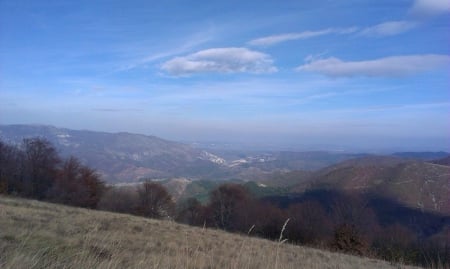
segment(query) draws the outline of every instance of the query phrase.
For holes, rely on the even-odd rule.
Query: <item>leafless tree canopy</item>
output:
[[[140,215],[152,218],[170,218],[174,210],[174,203],[171,196],[163,186],[157,183],[153,182],[146,182],[138,187],[138,212]]]

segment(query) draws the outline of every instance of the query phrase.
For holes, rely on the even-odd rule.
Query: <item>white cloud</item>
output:
[[[250,50],[246,48],[237,48],[232,47],[228,48],[216,48],[204,50],[182,57],[176,57],[164,63],[160,68],[171,75],[178,76],[190,75],[197,73],[269,73],[278,71],[273,65],[273,60],[269,55],[256,51]]]
[[[415,0],[415,1],[410,11],[413,15],[421,17],[428,17],[450,12],[450,1],[448,0]]]
[[[249,45],[258,46],[269,46],[288,41],[306,39],[329,34],[349,34],[358,30],[355,26],[350,28],[346,28],[340,29],[330,28],[322,30],[316,31],[308,31],[293,33],[289,33],[277,35],[273,35],[255,39],[248,42]]]
[[[366,28],[361,29],[357,27],[341,28],[329,28],[321,30],[315,31],[309,31],[290,33],[281,34],[277,35],[273,35],[254,39],[248,42],[248,45],[257,46],[270,46],[289,41],[306,39],[332,34],[342,35],[349,34],[360,34],[366,36],[390,36],[399,34],[405,32],[414,28],[417,26],[417,22],[407,21],[388,21],[377,25]]]
[[[333,57],[325,59],[314,60],[296,68],[297,71],[306,71],[317,72],[328,76],[337,77],[367,76],[372,77],[391,77],[406,76],[444,66],[450,65],[450,56],[446,55],[439,55],[430,54],[426,55],[395,56],[365,61],[344,61]]]
[[[390,22],[386,22],[367,28],[363,29],[360,33],[360,34],[368,36],[390,36],[399,34],[410,30],[417,26],[417,23],[409,21],[388,21]]]

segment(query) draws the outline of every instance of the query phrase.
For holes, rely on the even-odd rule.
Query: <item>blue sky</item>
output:
[[[441,0],[249,1],[40,1],[0,0],[0,124],[31,123],[55,125],[61,127],[107,131],[124,131],[156,135],[173,140],[238,142],[250,145],[305,149],[416,150],[450,150],[450,0]]]

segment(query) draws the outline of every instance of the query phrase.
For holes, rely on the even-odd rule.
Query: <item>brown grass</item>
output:
[[[403,266],[392,265],[387,262],[329,252],[286,244],[281,240],[277,242],[226,233],[218,230],[190,227],[172,222],[147,219],[133,216],[68,207],[35,201],[0,196],[0,268],[8,269],[43,268],[146,268],[240,268],[384,268],[411,268]]]

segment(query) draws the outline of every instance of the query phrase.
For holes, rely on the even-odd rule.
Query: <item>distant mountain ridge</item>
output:
[[[144,178],[159,178],[207,174],[213,171],[220,170],[224,160],[214,154],[176,142],[166,140],[153,136],[125,133],[113,133],[73,130],[41,125],[5,125],[0,127],[0,138],[8,143],[20,143],[23,138],[36,137],[42,137],[48,139],[64,156],[73,155],[79,158],[85,163],[98,170],[108,182],[135,181]]]
[[[105,180],[112,183],[118,182],[129,183],[148,178],[153,179],[163,179],[185,177],[193,179],[224,180],[232,179],[251,180],[257,180],[268,177],[274,172],[281,172],[303,170],[310,171],[320,169],[357,156],[353,154],[321,151],[309,152],[267,151],[255,152],[212,152],[181,143],[170,141],[153,136],[127,133],[111,133],[80,130],[74,130],[44,125],[0,125],[0,138],[8,143],[21,143],[23,138],[32,137],[43,137],[52,142],[62,155],[66,156],[73,155],[79,158],[86,164],[100,172]]]
[[[392,156],[398,157],[406,159],[426,160],[432,160],[445,158],[450,156],[450,153],[441,151],[437,152],[397,152],[392,154]]]

